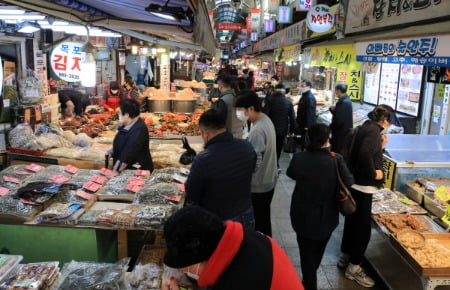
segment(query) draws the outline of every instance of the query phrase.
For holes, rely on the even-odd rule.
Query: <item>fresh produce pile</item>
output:
[[[199,135],[198,121],[202,113],[198,112],[193,114],[188,114],[166,113],[161,115],[157,115],[152,113],[141,114],[141,116],[148,127],[150,136],[155,137],[162,137],[166,134],[178,134],[182,135],[195,136]]]
[[[100,118],[93,118],[91,119],[86,116],[76,116],[76,117],[68,119],[60,123],[61,128],[65,130],[71,130],[75,133],[83,133],[87,134],[91,138],[98,136],[102,131],[106,130],[108,125],[111,125],[111,119],[104,116]]]

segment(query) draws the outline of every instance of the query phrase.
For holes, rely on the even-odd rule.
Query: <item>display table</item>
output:
[[[42,166],[55,165],[59,165],[63,166],[68,165],[72,165],[81,169],[100,169],[105,167],[105,160],[81,160],[64,158],[58,157],[58,158],[46,156],[39,156],[27,155],[10,152],[8,150],[7,155],[7,166],[22,164],[26,164],[33,163],[38,164]]]

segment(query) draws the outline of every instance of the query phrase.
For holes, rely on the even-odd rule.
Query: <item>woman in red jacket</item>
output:
[[[109,87],[109,89],[104,93],[103,97],[102,104],[105,110],[111,112],[111,113],[115,113],[119,110],[120,106],[120,102],[123,98],[122,93],[117,82],[115,81],[111,81]]]
[[[167,266],[180,269],[200,287],[207,287],[212,290],[246,290],[250,289],[269,290],[304,290],[303,286],[295,269],[288,257],[277,243],[271,238],[253,230],[244,230],[240,223],[229,221],[223,223],[219,217],[197,206],[187,206],[175,213],[165,224],[164,228],[167,250],[163,261]],[[163,289],[179,290],[178,281],[172,276]]]

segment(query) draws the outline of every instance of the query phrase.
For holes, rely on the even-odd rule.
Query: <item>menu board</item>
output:
[[[384,63],[381,68],[380,87],[379,95],[378,104],[383,104],[391,106],[392,108],[396,108],[398,87],[398,82],[400,69],[400,65],[396,64]]]
[[[417,116],[418,114],[420,97],[421,89],[421,84],[423,72],[423,66],[418,65],[414,65],[402,64],[400,71],[400,82],[398,92],[398,100],[396,110],[410,115]]]
[[[374,66],[370,66],[370,68],[367,68],[365,76],[364,91],[364,96],[363,98],[365,102],[376,105],[378,104],[378,95],[380,80],[381,64],[377,63],[372,63],[376,65]]]

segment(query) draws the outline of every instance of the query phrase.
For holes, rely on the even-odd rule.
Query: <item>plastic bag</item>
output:
[[[39,143],[30,126],[26,124],[19,124],[9,132],[8,135],[8,139],[9,143],[12,147],[19,148],[23,148],[35,150],[42,150],[46,148],[43,145]]]
[[[88,135],[84,133],[81,133],[77,135],[77,137],[73,143],[76,146],[85,147],[89,147],[92,145],[93,141],[93,139],[88,136]]]
[[[187,150],[180,156],[180,158],[179,162],[184,165],[187,165],[192,163],[196,155],[196,151],[192,149],[192,148],[189,144],[187,139],[184,135],[182,138],[183,148]]]
[[[153,263],[150,263],[145,265],[136,265],[134,269],[131,273],[127,278],[129,284],[131,289],[142,290],[146,289],[149,290],[153,290],[160,289],[161,283],[161,277],[162,269],[158,265]]]
[[[296,142],[294,138],[295,137],[288,137],[286,140],[285,145],[284,143],[283,151],[287,153],[295,153],[296,151]]]
[[[57,289],[63,290],[82,289],[88,290],[101,289],[115,290],[130,289],[130,288],[125,281],[125,272],[130,258],[125,258],[114,264],[104,263],[80,262],[73,261],[65,264],[61,271],[61,278]]]
[[[35,75],[34,71],[30,69],[27,69],[27,76],[24,78],[19,80],[19,85],[21,100],[23,104],[40,104],[42,101],[42,88],[41,81]]]

